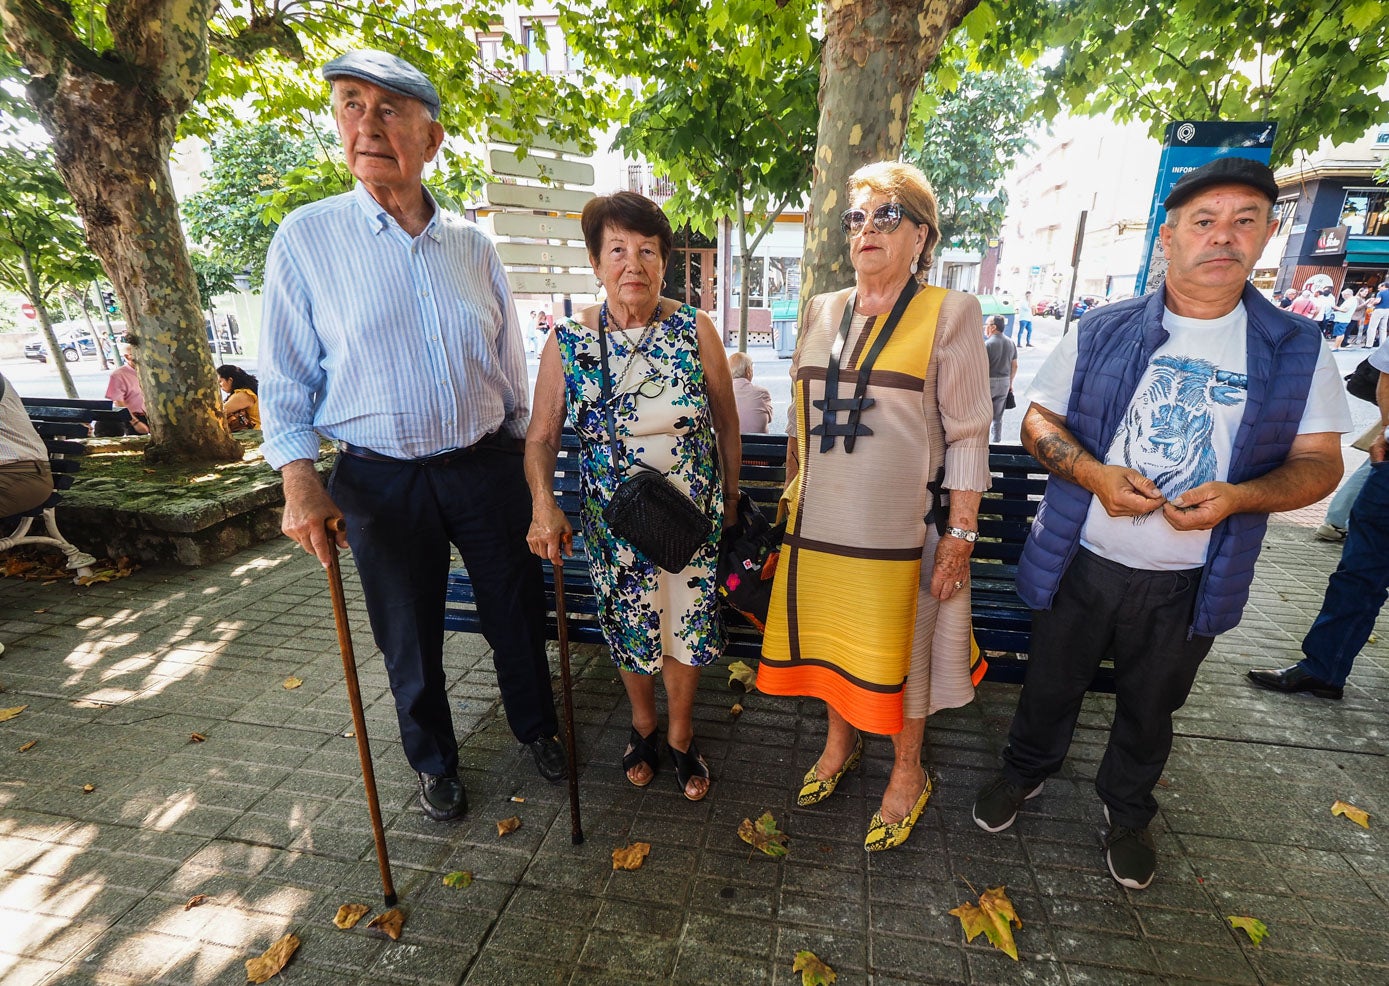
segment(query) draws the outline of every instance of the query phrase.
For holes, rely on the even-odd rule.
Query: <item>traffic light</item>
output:
[[[116,296],[113,291],[102,291],[102,297],[106,312],[111,315],[119,314],[119,305]]]

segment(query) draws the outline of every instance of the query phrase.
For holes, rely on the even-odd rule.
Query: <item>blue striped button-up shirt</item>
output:
[[[264,294],[260,399],[266,460],[277,470],[292,460],[318,458],[320,435],[396,458],[411,459],[468,446],[499,428],[523,438],[529,419],[524,342],[501,261],[487,236],[471,222],[438,209],[423,234],[412,239],[360,183],[353,191],[299,208],[284,219],[269,249]]]

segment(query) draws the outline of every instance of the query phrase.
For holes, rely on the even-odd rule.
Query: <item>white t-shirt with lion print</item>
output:
[[[1227,480],[1234,438],[1243,415],[1247,389],[1246,310],[1242,303],[1222,318],[1207,320],[1188,318],[1166,311],[1162,322],[1170,337],[1154,354],[1107,452],[1105,463],[1134,468],[1152,480],[1169,500],[1204,482]],[[1080,543],[1098,555],[1130,567],[1151,570],[1182,570],[1205,564],[1210,531],[1178,531],[1169,524],[1160,510],[1140,518],[1110,517],[1097,498],[1092,498]],[[1328,347],[1322,346],[1299,433],[1348,432],[1353,426],[1341,379]],[[1068,333],[1036,374],[1029,400],[1058,415],[1067,413],[1077,356],[1077,331]]]

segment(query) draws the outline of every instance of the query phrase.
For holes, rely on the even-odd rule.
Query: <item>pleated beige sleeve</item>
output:
[[[972,295],[951,290],[942,305],[932,359],[937,368],[935,394],[923,394],[928,409],[934,401],[944,428],[944,487],[953,490],[985,491],[989,489],[989,432],[993,411],[988,379],[987,357],[984,345],[982,312],[978,300]]]

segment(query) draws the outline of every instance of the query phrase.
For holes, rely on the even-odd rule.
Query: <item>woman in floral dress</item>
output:
[[[668,221],[655,203],[635,193],[621,192],[592,200],[583,210],[582,226],[591,262],[608,300],[558,324],[543,348],[526,451],[526,471],[533,497],[533,521],[527,538],[531,551],[558,564],[571,545],[572,529],[552,492],[553,476],[566,415],[583,441],[580,456],[581,520],[602,629],[632,705],[632,725],[622,762],[628,778],[637,787],[651,783],[659,764],[654,675],[661,671],[668,699],[667,749],[674,764],[677,785],[689,800],[702,800],[709,787],[709,770],[693,739],[692,709],[701,668],[720,657],[725,641],[714,587],[720,529],[735,519],[741,454],[737,411],[723,345],[707,314],[659,295],[674,238]],[[609,529],[602,515],[619,483],[643,467],[660,470],[714,522],[709,538],[680,573],[665,572]],[[603,402],[604,338],[619,461],[614,463],[607,405]]]

